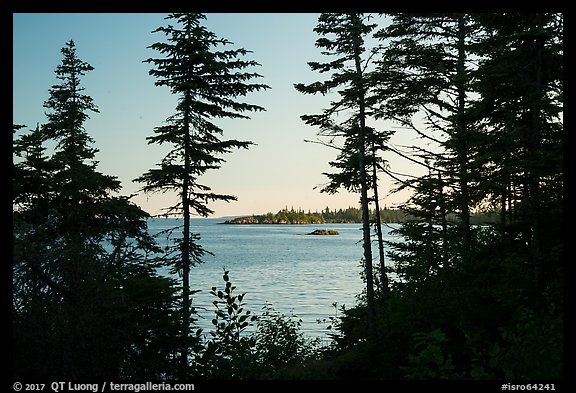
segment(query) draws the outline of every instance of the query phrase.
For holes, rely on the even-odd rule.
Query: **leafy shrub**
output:
[[[314,357],[320,344],[319,339],[309,339],[305,337],[304,333],[300,331],[302,321],[295,316],[287,316],[276,311],[268,304],[263,307],[264,312],[259,316],[257,324],[257,331],[252,335],[255,342],[255,352],[257,361],[261,366],[262,371],[266,377],[276,377],[281,370],[291,366],[300,365],[306,360]]]
[[[409,365],[404,367],[407,379],[427,380],[428,379],[455,379],[460,378],[456,372],[454,363],[451,354],[446,351],[445,345],[448,340],[442,329],[436,329],[426,333],[419,332],[414,334],[414,352],[408,355]]]

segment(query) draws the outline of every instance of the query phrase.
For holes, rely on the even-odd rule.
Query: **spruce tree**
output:
[[[207,206],[210,201],[236,201],[236,196],[213,193],[210,187],[200,182],[200,177],[209,170],[217,170],[225,160],[220,156],[238,148],[248,148],[252,142],[222,139],[223,130],[217,124],[217,119],[248,119],[246,112],[263,111],[261,106],[249,104],[238,100],[249,93],[267,89],[267,85],[248,82],[262,75],[245,70],[259,65],[254,61],[241,59],[250,52],[244,49],[224,49],[232,42],[216,36],[201,24],[206,15],[194,13],[174,13],[165,18],[174,23],[154,30],[166,35],[166,40],[149,46],[163,57],[144,60],[155,67],[148,72],[156,78],[156,86],[167,86],[178,99],[174,115],[167,119],[166,124],[155,128],[154,135],[147,138],[149,143],[166,144],[172,148],[156,168],[151,169],[135,180],[145,185],[141,189],[146,192],[176,192],[179,197],[179,203],[166,209],[166,214],[177,215],[183,218],[182,236],[171,249],[173,270],[182,275],[182,313],[181,334],[183,341],[181,351],[181,372],[185,373],[189,362],[189,343],[191,300],[191,292],[189,283],[190,267],[201,261],[205,251],[198,242],[200,236],[190,232],[190,221],[193,213],[207,218],[213,211]]]
[[[149,256],[159,250],[147,232],[146,221],[147,214],[129,201],[129,197],[112,195],[121,189],[117,178],[97,172],[95,157],[97,150],[89,146],[93,141],[83,126],[90,112],[98,112],[90,96],[83,94],[82,79],[93,67],[78,58],[75,44],[71,39],[62,50],[62,62],[56,69],[56,76],[60,83],[49,89],[49,99],[45,102],[47,123],[14,140],[13,249],[15,372],[19,377],[78,379],[129,377],[137,370],[125,367],[127,360],[141,358],[139,339],[153,346],[157,344],[155,334],[143,326],[143,316],[131,310],[147,309],[153,301],[161,308],[147,315],[147,324],[153,323],[152,318],[169,318],[172,282],[156,275],[154,259]],[[167,296],[158,294],[156,299],[143,299],[130,284],[135,280],[145,284],[155,283]],[[163,347],[157,346],[155,362],[159,365],[169,358]],[[51,141],[55,146],[53,154],[47,155],[45,143]]]
[[[487,181],[481,183],[488,202],[500,211],[502,241],[507,244],[521,237],[524,244],[528,245],[536,292],[540,292],[547,286],[543,285],[560,271],[557,258],[544,257],[559,246],[560,233],[550,229],[562,227],[563,172],[563,126],[562,122],[563,104],[563,19],[561,14],[547,13],[506,13],[502,14],[481,14],[475,16],[484,33],[475,48],[480,61],[475,77],[475,86],[482,98],[470,110],[470,116],[486,128],[485,146],[480,153]]]
[[[408,184],[416,188],[408,211],[415,219],[400,228],[405,241],[391,244],[393,258],[402,281],[399,285],[404,302],[399,307],[417,304],[411,312],[423,319],[416,331],[430,331],[436,325],[447,337],[444,354],[464,336],[469,353],[458,359],[459,372],[477,375],[479,348],[498,348],[498,352],[516,355],[491,355],[481,362],[485,376],[516,376],[561,375],[562,330],[559,323],[562,319],[562,225],[563,147],[562,102],[563,97],[562,34],[562,16],[557,14],[471,14],[448,19],[440,15],[402,15],[394,20],[403,22],[388,31],[390,45],[381,75],[389,78],[387,110],[407,125],[413,115],[423,108],[433,116],[422,136],[438,144],[455,165],[431,152],[421,152],[430,159],[428,173]],[[471,225],[468,251],[459,245],[468,242],[463,235],[462,204],[466,199],[470,209],[487,208],[500,212],[499,225]],[[459,110],[458,67],[461,53],[458,44],[462,18],[473,28],[465,40],[466,58],[472,59],[465,73],[467,97],[463,110]],[[427,41],[433,32],[418,23],[421,18],[434,23],[428,26],[445,26],[437,41]],[[441,40],[448,37],[455,46],[441,46],[427,54],[426,48]],[[459,230],[446,219],[455,214],[458,218]],[[444,62],[434,58],[448,48]],[[467,194],[461,185],[467,178]],[[426,308],[435,308],[429,315]]]
[[[460,235],[457,240],[460,244],[460,257],[465,258],[474,242],[470,224],[471,212],[481,198],[474,188],[477,183],[475,167],[476,153],[474,141],[478,133],[468,115],[468,108],[472,105],[474,92],[471,83],[474,66],[471,47],[477,33],[473,19],[468,14],[418,14],[404,13],[391,15],[391,24],[374,35],[383,42],[386,48],[377,63],[377,92],[384,98],[377,106],[377,117],[396,121],[406,127],[417,131],[430,149],[415,148],[415,161],[423,165],[425,160],[442,174],[447,191],[445,207],[459,216]],[[424,127],[417,122],[419,118]]]
[[[415,192],[403,207],[409,218],[397,232],[403,240],[389,243],[399,281],[393,284],[387,307],[388,323],[383,324],[382,356],[367,367],[369,377],[436,379],[562,378],[563,269],[562,264],[563,111],[562,14],[503,13],[499,14],[396,14],[384,32],[386,47],[377,73],[381,102],[376,108],[382,118],[391,119],[417,132],[427,146],[413,146],[413,156],[394,148],[389,149],[426,168],[426,173],[408,180],[397,179],[403,188],[409,187]],[[346,310],[340,329],[345,333],[339,344],[343,346],[357,340],[357,310]],[[474,209],[500,212],[501,222],[474,225],[465,219]],[[431,362],[430,350],[442,356]],[[365,371],[359,367],[353,375]]]
[[[340,170],[336,174],[327,174],[331,182],[322,190],[334,193],[340,187],[359,191],[362,212],[364,261],[365,270],[368,331],[371,338],[375,337],[375,320],[374,287],[369,209],[369,189],[375,185],[376,178],[371,178],[370,173],[371,141],[375,141],[374,129],[367,124],[370,119],[375,98],[371,93],[370,73],[366,72],[367,61],[364,41],[377,25],[368,23],[369,17],[361,14],[340,14],[322,13],[319,18],[315,30],[320,36],[315,45],[322,49],[322,54],[332,58],[327,63],[309,62],[310,69],[321,73],[331,73],[330,79],[309,84],[295,83],[295,89],[305,94],[326,94],[338,89],[340,99],[332,102],[329,108],[325,109],[322,114],[300,116],[305,123],[320,128],[318,135],[332,139],[341,138],[344,142],[337,160],[329,164]],[[343,118],[337,118],[341,113],[345,114]],[[372,160],[376,160],[374,153]]]

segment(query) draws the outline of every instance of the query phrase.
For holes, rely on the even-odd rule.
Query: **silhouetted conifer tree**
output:
[[[468,253],[473,241],[470,228],[471,209],[478,203],[480,197],[473,188],[477,181],[474,168],[475,150],[474,140],[476,133],[472,123],[466,115],[472,101],[471,72],[474,67],[471,48],[477,30],[471,17],[466,14],[422,14],[401,13],[390,15],[392,23],[374,34],[384,43],[385,49],[379,60],[376,75],[379,80],[377,91],[384,98],[378,105],[378,117],[395,120],[405,126],[417,130],[427,144],[436,146],[427,151],[417,150],[416,158],[421,164],[427,159],[434,168],[442,171],[445,185],[449,191],[446,201],[446,207],[458,214],[460,221],[460,241],[462,258]],[[414,122],[418,116],[423,119],[426,129]]]
[[[146,348],[152,346],[158,373],[166,372],[170,349],[157,344],[158,331],[150,327],[159,319],[168,318],[172,299],[172,282],[156,275],[154,259],[149,254],[159,251],[153,240],[147,233],[146,214],[126,197],[113,195],[120,190],[120,182],[114,177],[96,171],[95,149],[89,146],[93,141],[84,128],[89,112],[98,112],[90,96],[83,94],[82,79],[93,67],[77,58],[75,43],[70,40],[62,50],[63,61],[56,69],[56,76],[60,82],[49,90],[50,95],[46,103],[48,123],[14,140],[13,215],[13,279],[14,353],[15,375],[21,378],[81,379],[131,377],[141,369],[128,362],[143,362]],[[132,284],[135,281],[158,288],[155,299],[143,298]],[[49,157],[43,144],[48,141],[55,143],[54,153]],[[144,309],[148,311],[145,318],[141,313]]]
[[[319,16],[318,24],[314,30],[321,36],[316,42],[316,46],[322,49],[322,54],[333,58],[325,63],[315,62],[308,63],[312,70],[321,73],[332,73],[329,80],[307,84],[297,83],[294,88],[305,94],[326,94],[338,89],[339,99],[332,102],[330,106],[318,115],[302,115],[301,117],[307,124],[320,127],[319,135],[333,139],[344,138],[344,144],[336,161],[329,164],[340,170],[336,174],[327,174],[331,182],[322,190],[333,193],[340,187],[359,191],[361,195],[361,202],[363,225],[363,240],[369,336],[373,338],[375,334],[374,280],[373,274],[368,190],[376,185],[376,177],[370,177],[371,164],[376,162],[374,147],[377,138],[374,130],[366,124],[371,115],[375,97],[370,92],[370,74],[365,70],[368,62],[364,41],[377,25],[368,23],[369,17],[359,14],[338,14],[324,13]],[[387,139],[381,135],[379,139]],[[339,120],[338,115],[344,114]]]
[[[560,248],[559,244],[562,234],[551,229],[562,228],[563,170],[563,19],[561,14],[547,13],[505,13],[501,14],[481,14],[475,16],[484,33],[475,48],[480,61],[475,77],[475,86],[482,98],[470,110],[470,116],[485,127],[485,137],[480,159],[485,171],[482,186],[489,204],[500,211],[503,243],[508,243],[520,237],[528,247],[533,271],[535,288],[541,292],[547,285],[542,285],[559,271],[558,258],[543,257]]]
[[[208,170],[218,169],[225,160],[220,156],[237,148],[248,148],[252,142],[222,139],[223,130],[217,125],[217,120],[222,118],[241,119],[250,118],[244,113],[265,110],[261,106],[248,104],[237,100],[251,92],[267,89],[267,85],[248,82],[262,75],[245,70],[259,65],[254,61],[241,59],[250,52],[244,49],[224,49],[232,42],[218,37],[200,24],[206,16],[194,13],[187,14],[175,13],[165,18],[175,23],[155,30],[166,35],[166,40],[150,46],[163,57],[144,60],[154,66],[149,74],[157,78],[156,86],[167,86],[178,99],[175,114],[167,119],[167,124],[154,129],[155,135],[147,138],[150,143],[171,145],[171,149],[156,168],[151,169],[136,180],[144,184],[142,190],[146,192],[176,192],[179,196],[179,203],[166,209],[166,213],[183,217],[182,239],[177,239],[172,251],[175,255],[172,260],[174,271],[182,275],[182,318],[181,333],[183,340],[181,351],[181,362],[183,374],[189,362],[189,346],[187,342],[190,330],[191,294],[189,283],[190,267],[199,262],[206,251],[197,243],[199,236],[190,232],[190,216],[195,213],[205,217],[213,212],[207,205],[212,201],[236,201],[236,196],[213,193],[210,187],[201,183],[199,178]]]

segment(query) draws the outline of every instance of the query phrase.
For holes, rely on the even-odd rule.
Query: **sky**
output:
[[[75,42],[78,58],[95,67],[81,79],[85,94],[91,96],[100,113],[90,113],[90,118],[85,124],[86,131],[95,140],[97,171],[115,176],[122,182],[122,195],[136,194],[132,201],[152,215],[176,203],[177,196],[170,194],[144,194],[133,180],[158,164],[167,152],[167,147],[147,144],[146,138],[173,113],[176,101],[167,88],[154,86],[155,79],[148,74],[151,65],[142,61],[160,55],[148,47],[166,37],[161,33],[152,33],[156,28],[167,25],[166,14],[144,13],[13,13],[13,124],[25,124],[28,130],[46,122],[44,103],[48,98],[50,86],[59,83],[54,72],[62,60],[61,50],[70,39]],[[315,140],[318,129],[305,124],[299,117],[304,114],[316,114],[329,105],[329,97],[302,94],[295,90],[294,83],[310,83],[323,77],[310,70],[307,61],[327,61],[315,44],[318,35],[313,30],[318,20],[318,13],[208,13],[203,23],[208,30],[232,42],[227,49],[244,48],[251,51],[243,60],[256,60],[261,65],[253,70],[264,76],[251,82],[267,84],[271,89],[249,94],[242,100],[266,108],[264,112],[249,113],[250,119],[226,120],[218,123],[224,131],[224,138],[250,141],[255,144],[247,150],[236,150],[221,157],[227,160],[220,169],[208,172],[200,180],[214,192],[236,196],[239,200],[231,202],[212,202],[207,206],[215,211],[212,217],[222,217],[276,212],[286,207],[314,211],[352,207],[359,207],[359,195],[343,191],[334,195],[322,193],[316,187],[327,182],[324,172],[332,172],[328,162],[336,158],[336,150],[305,140]],[[380,181],[381,206],[395,206],[407,199],[408,193],[389,193],[394,187],[390,178],[383,176]],[[411,174],[420,169],[397,156],[386,157],[392,170]],[[407,130],[398,130],[390,142],[399,145],[413,144],[418,138]]]

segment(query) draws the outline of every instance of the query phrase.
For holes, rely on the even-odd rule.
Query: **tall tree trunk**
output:
[[[374,292],[371,240],[371,233],[369,217],[368,194],[368,184],[365,163],[366,118],[364,84],[360,56],[361,43],[360,38],[360,30],[354,30],[353,49],[357,80],[359,113],[358,160],[361,189],[361,201],[363,228],[363,244],[365,265],[366,285],[368,336],[373,341],[376,335],[375,324],[375,315]],[[358,14],[350,14],[352,24],[356,26],[361,26]]]
[[[500,205],[500,216],[501,236],[501,240],[504,244],[504,242],[508,241],[509,227],[508,227],[511,223],[511,217],[512,217],[510,208],[511,192],[511,177],[506,168],[506,172],[503,173],[501,177],[502,186]],[[505,167],[505,164],[502,165]]]
[[[437,173],[438,179],[439,198],[438,204],[439,204],[441,220],[442,232],[442,239],[443,257],[444,261],[448,262],[448,233],[447,218],[446,199],[444,193],[444,187],[442,177],[440,172]]]
[[[460,220],[462,239],[462,256],[465,256],[469,251],[471,243],[470,222],[470,212],[469,208],[470,204],[468,165],[469,157],[467,135],[467,128],[462,116],[465,110],[466,90],[466,83],[465,62],[466,58],[465,39],[466,36],[464,15],[460,15],[458,22],[458,49],[457,72],[456,80],[458,96],[457,97],[457,122],[456,126],[458,145],[457,157],[459,170],[460,201],[459,199]]]
[[[184,169],[185,171],[183,179],[182,196],[183,220],[182,261],[182,326],[181,337],[182,341],[181,354],[181,370],[183,378],[186,374],[186,370],[188,365],[188,343],[191,301],[190,300],[190,285],[189,278],[191,261],[190,260],[190,205],[188,196],[190,184],[189,174],[191,169],[190,154],[191,143],[190,128],[190,114],[187,108],[184,114],[184,124],[185,128],[184,141]],[[189,101],[190,92],[186,90],[185,101]]]
[[[387,279],[386,269],[384,249],[382,231],[378,189],[376,157],[376,150],[373,141],[372,143],[372,152],[374,159],[372,167],[373,185],[374,190],[375,212],[376,229],[378,244],[379,259],[381,275],[381,293],[384,298],[388,297],[389,290],[388,277]]]
[[[540,129],[541,117],[539,106],[539,102],[542,92],[542,54],[544,45],[540,38],[534,43],[536,52],[535,59],[536,63],[534,89],[534,101],[530,113],[531,118],[530,135],[528,141],[529,145],[528,154],[530,155],[528,164],[530,167],[529,172],[529,187],[530,209],[529,208],[531,243],[531,253],[534,272],[534,284],[537,293],[540,293],[542,269],[542,262],[540,252],[540,219],[539,217],[541,209],[540,202],[540,177],[537,169],[533,166],[538,166],[540,145],[541,145],[541,133]]]
[[[505,238],[505,232],[506,222],[507,212],[506,208],[507,198],[507,181],[503,180],[504,185],[502,188],[500,204],[501,204],[500,213],[500,220],[501,232],[502,240],[506,239]]]

